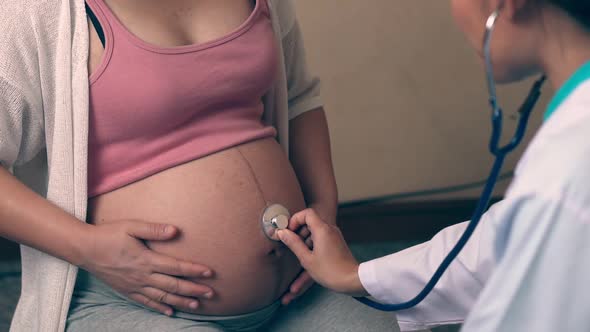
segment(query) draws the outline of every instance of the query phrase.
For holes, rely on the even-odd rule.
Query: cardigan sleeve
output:
[[[288,28],[283,31],[283,36],[282,40],[287,79],[289,115],[289,121],[306,112],[317,108],[323,106],[320,96],[320,81],[318,77],[310,72],[306,59],[306,53],[303,40],[302,32],[294,12],[295,10],[292,2],[288,1],[289,5],[284,5],[282,12],[291,11],[292,20],[287,20],[288,24]]]
[[[0,77],[0,164],[7,169],[23,164],[33,159],[44,146],[43,123],[42,116],[35,112],[22,92],[7,80]]]
[[[34,158],[45,145],[43,128],[44,118],[41,99],[38,48],[37,30],[31,19],[27,7],[14,0],[5,0],[0,8],[0,32],[0,73],[0,164],[8,169],[24,164]]]

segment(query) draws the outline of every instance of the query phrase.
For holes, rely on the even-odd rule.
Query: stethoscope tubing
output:
[[[530,114],[539,98],[541,93],[541,88],[546,79],[544,75],[534,83],[529,94],[519,109],[519,121],[512,139],[504,146],[500,146],[500,140],[502,135],[503,113],[497,102],[496,91],[491,58],[491,38],[500,10],[496,10],[489,18],[486,23],[486,32],[484,38],[484,52],[490,105],[492,109],[492,132],[489,144],[489,150],[495,156],[495,160],[481,195],[471,219],[462,235],[454,246],[441,263],[423,289],[413,298],[405,302],[394,304],[385,304],[377,302],[365,297],[355,299],[364,304],[382,311],[396,311],[409,309],[423,301],[434,288],[450,265],[457,257],[472,235],[488,207],[504,161],[506,156],[516,148],[524,138]]]

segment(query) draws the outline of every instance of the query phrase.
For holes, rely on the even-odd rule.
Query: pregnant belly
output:
[[[284,293],[301,268],[292,253],[282,244],[268,239],[262,231],[260,220],[264,209],[271,204],[278,203],[288,208],[292,214],[305,208],[302,192],[289,161],[279,145],[273,139],[265,139],[236,147],[167,170],[109,193],[94,198],[89,201],[89,222],[96,224],[124,219],[137,219],[151,222],[168,223],[178,227],[182,233],[176,239],[166,242],[152,242],[147,244],[155,251],[208,266],[215,271],[215,278],[195,281],[211,286],[217,293],[212,300],[202,300],[198,313],[216,315],[233,315],[257,310],[275,301]]]

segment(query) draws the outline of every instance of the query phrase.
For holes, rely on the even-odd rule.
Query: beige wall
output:
[[[487,151],[487,143],[490,130],[486,90],[482,66],[452,22],[448,1],[336,0],[296,0],[299,17],[304,32],[310,66],[322,77],[324,97],[330,125],[336,172],[342,201],[390,193],[396,193],[441,187],[479,180],[486,177],[492,160]],[[529,88],[529,82],[500,89],[500,100],[509,114],[513,114]],[[531,129],[538,127],[549,90],[544,92],[545,97],[537,108],[531,124]],[[509,159],[505,168],[512,169],[520,151]],[[454,196],[473,196],[480,191],[462,192]],[[516,121],[507,120],[506,130],[511,132]],[[529,139],[534,130],[529,131]]]

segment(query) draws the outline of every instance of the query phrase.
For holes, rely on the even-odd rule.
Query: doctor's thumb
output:
[[[307,255],[311,254],[311,253],[307,246],[303,241],[300,236],[293,232],[287,229],[282,230],[278,230],[277,234],[280,240],[298,257],[300,261],[304,259]]]

